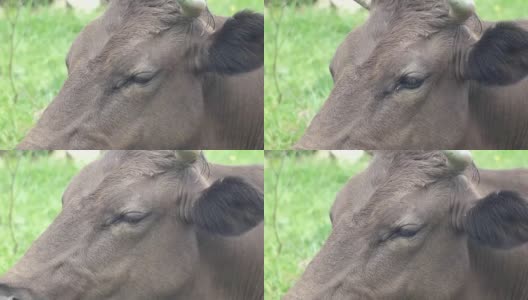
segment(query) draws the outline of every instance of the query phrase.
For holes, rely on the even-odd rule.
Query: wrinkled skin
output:
[[[515,183],[501,184],[508,181],[498,177],[513,172],[526,177],[528,171],[485,171],[480,189],[474,169],[463,172],[449,170],[441,153],[386,153],[376,153],[375,158],[367,169],[350,180],[339,193],[331,210],[332,232],[322,248],[309,265],[300,279],[284,298],[285,300],[304,299],[525,299],[528,295],[528,202],[526,198],[508,199],[508,193],[497,191],[509,188],[524,188],[523,197],[528,196],[528,186]],[[483,232],[501,232],[500,238],[492,242],[474,233]],[[492,206],[489,201],[501,195]],[[523,218],[507,218],[503,215],[518,216]],[[487,206],[477,206],[487,200]],[[479,221],[471,223],[470,218]],[[493,194],[486,196],[491,189]]]
[[[68,77],[59,93],[46,109],[36,125],[18,146],[19,149],[263,149],[263,15],[243,11],[230,18],[212,16],[206,11],[196,19],[182,14],[176,1],[145,0],[113,0],[103,15],[86,26],[73,43],[67,57]]]
[[[525,91],[528,87],[528,79],[523,79],[528,73],[528,33],[520,28],[528,29],[528,22],[520,21],[515,23],[519,28],[508,31],[489,22],[480,23],[474,16],[461,25],[447,17],[447,7],[444,1],[396,1],[374,1],[368,20],[349,34],[337,50],[330,66],[334,84],[332,92],[295,147],[302,149],[528,149],[528,122],[524,116],[528,113]],[[507,50],[499,51],[490,45],[504,45]],[[486,39],[482,39],[486,32],[490,33]]]
[[[38,299],[224,299],[263,299],[263,227],[261,221],[263,217],[263,170],[261,166],[244,166],[230,167],[210,164],[207,172],[201,160],[194,163],[184,163],[171,153],[132,153],[118,151],[107,153],[102,159],[87,166],[73,179],[63,195],[63,209],[51,225],[35,242],[19,262],[0,279],[0,298],[14,296],[21,300]],[[224,210],[208,206],[223,205]],[[216,184],[216,191],[211,187]]]

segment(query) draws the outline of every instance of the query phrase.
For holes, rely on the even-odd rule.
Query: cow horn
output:
[[[450,166],[455,170],[460,171],[464,170],[465,168],[473,163],[471,152],[467,150],[445,150],[443,151],[447,158]]]
[[[175,154],[178,158],[185,162],[189,163],[193,163],[196,162],[201,155],[202,151],[200,150],[177,150]]]
[[[356,2],[364,8],[368,10],[370,10],[371,2],[371,0],[353,0]]]
[[[449,16],[454,20],[460,23],[464,23],[469,17],[475,13],[475,5],[474,0],[448,0],[449,8]]]
[[[205,0],[178,0],[178,2],[182,8],[184,14],[190,17],[197,17],[201,15],[201,14],[205,9],[207,5]]]

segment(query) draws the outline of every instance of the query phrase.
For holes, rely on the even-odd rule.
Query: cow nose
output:
[[[0,284],[0,300],[41,300],[42,298],[35,297],[28,289],[14,288],[4,284]]]

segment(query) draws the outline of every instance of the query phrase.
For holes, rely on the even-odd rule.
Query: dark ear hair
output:
[[[468,59],[464,78],[471,80],[475,80],[486,85],[508,85],[519,81],[528,75],[528,32],[512,22],[500,22],[493,27],[486,30],[482,37],[469,51]]]
[[[221,28],[211,36],[211,41],[205,51],[200,51],[202,56],[200,59],[201,62],[198,67],[198,71],[207,72],[214,72],[222,74],[234,74],[248,72],[258,68],[264,64],[264,18],[262,14],[245,11],[236,13],[233,17],[227,19]]]
[[[226,177],[213,183],[210,187],[203,191],[192,208],[191,218],[193,223],[200,228],[211,233],[230,236],[239,235],[251,229],[257,225],[263,220],[264,214],[264,196],[262,192],[239,177]]]
[[[502,191],[493,193],[478,201],[475,206],[468,211],[464,221],[464,228],[470,239],[474,240],[481,244],[494,248],[508,249],[522,244],[528,242],[528,201],[515,192],[507,191]]]

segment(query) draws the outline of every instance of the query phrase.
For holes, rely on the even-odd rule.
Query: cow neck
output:
[[[526,245],[509,250],[497,250],[481,246],[472,241],[468,241],[468,248],[472,275],[469,279],[468,286],[469,284],[468,295],[474,296],[479,295],[479,299],[528,299],[528,245]]]
[[[212,145],[207,145],[219,149],[263,149],[263,120],[262,99],[253,95],[259,94],[251,89],[255,88],[255,82],[262,82],[262,68],[254,71],[233,76],[213,74],[206,75],[204,79],[204,97],[206,113],[206,117],[204,121],[207,131],[203,132],[202,141],[217,141]],[[246,124],[246,127],[241,127],[241,124]]]
[[[261,225],[246,233],[238,237],[222,237],[203,232],[198,232],[198,239],[200,255],[200,269],[197,277],[200,282],[200,289],[204,290],[204,295],[208,295],[207,299],[212,298],[220,300],[255,300],[263,298],[263,271],[262,267],[263,259],[263,249],[256,249],[261,244],[254,241],[255,237],[259,237],[256,231],[262,230]],[[262,258],[257,254],[262,252]]]
[[[504,87],[487,87],[473,83],[471,84],[469,101],[473,124],[471,124],[472,129],[470,133],[472,140],[478,140],[469,146],[477,146],[477,148],[512,149],[523,149],[528,148],[528,113],[528,107],[526,104],[526,89],[528,89],[528,78],[516,84]]]

